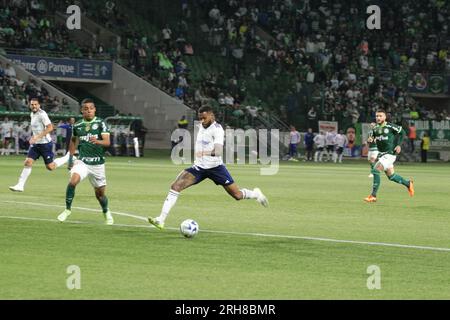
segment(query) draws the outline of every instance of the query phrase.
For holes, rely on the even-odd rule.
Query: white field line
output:
[[[316,237],[296,236],[259,233],[251,233],[227,231],[209,230],[202,229],[201,231],[207,233],[234,235],[243,236],[264,237],[273,238],[290,239],[305,240],[338,243],[364,245],[385,247],[389,247],[411,249],[426,250],[431,251],[450,252],[450,248],[446,248],[426,246],[412,245],[389,243],[348,240],[333,239]],[[65,206],[57,205],[53,205],[31,202],[9,201],[0,201],[1,203],[17,204],[46,207],[59,208],[65,208]],[[7,216],[0,216],[0,219],[9,219],[34,221],[59,222],[55,219],[34,218],[27,217]],[[139,216],[128,213],[110,211],[115,215],[130,217],[144,221],[148,221],[146,217]],[[148,225],[115,224],[114,226],[121,227],[144,228],[151,228],[154,226]],[[75,209],[90,212],[100,213],[101,210],[79,207],[72,207]],[[71,220],[64,223],[81,224],[97,224],[83,221],[73,221]],[[168,230],[178,230],[178,228],[165,228]]]

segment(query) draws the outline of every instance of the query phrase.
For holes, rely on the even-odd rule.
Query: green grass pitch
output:
[[[46,172],[41,159],[36,164],[23,194],[9,192],[8,186],[15,184],[22,167],[23,157],[0,157],[0,299],[305,299],[450,299],[450,164],[405,164],[397,166],[397,172],[405,177],[414,177],[416,184],[416,197],[410,198],[405,188],[383,178],[377,204],[367,204],[361,200],[370,193],[369,166],[363,162],[348,162],[341,165],[327,164],[283,163],[276,176],[260,176],[258,166],[229,166],[230,172],[241,187],[260,187],[270,200],[270,206],[267,210],[254,201],[236,202],[209,180],[183,192],[167,221],[168,230],[160,231],[150,227],[144,217],[158,215],[171,183],[183,166],[175,166],[162,153],[153,153],[143,158],[109,158],[107,162],[108,194],[111,209],[115,214],[115,226],[105,226],[89,181],[85,181],[77,188],[73,213],[66,224],[56,222],[57,215],[63,210],[68,173],[64,167],[54,172]],[[190,217],[199,223],[201,231],[194,239],[184,239],[177,230],[180,222]],[[77,265],[81,272],[81,290],[69,290],[66,285],[68,277],[67,267]],[[377,265],[381,273],[381,289],[369,290],[367,267]]]

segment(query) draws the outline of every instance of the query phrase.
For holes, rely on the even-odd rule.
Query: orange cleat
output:
[[[371,195],[370,195],[363,200],[370,203],[378,201],[377,200],[377,198]]]
[[[413,197],[415,193],[414,187],[414,183],[413,180],[410,180],[410,184],[408,188],[408,190],[410,197]]]

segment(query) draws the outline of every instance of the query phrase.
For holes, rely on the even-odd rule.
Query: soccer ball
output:
[[[191,238],[195,236],[198,232],[199,230],[199,226],[197,222],[191,219],[186,219],[188,220],[183,221],[180,226],[180,231],[183,236],[187,238]]]

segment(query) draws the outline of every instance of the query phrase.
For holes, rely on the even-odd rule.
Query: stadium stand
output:
[[[307,115],[311,107],[315,107],[321,119],[338,121],[343,128],[357,121],[363,122],[372,117],[375,108],[384,107],[394,116],[397,123],[409,119],[410,112],[418,111],[421,119],[437,118],[447,119],[446,111],[430,112],[408,93],[408,75],[417,72],[448,72],[450,65],[448,53],[448,8],[443,1],[426,3],[409,1],[395,4],[393,8],[381,3],[381,7],[387,14],[389,33],[365,33],[366,5],[364,1],[337,2],[283,1],[192,1],[162,5],[160,1],[150,1],[136,4],[131,1],[109,2],[84,1],[80,2],[97,22],[115,31],[124,39],[125,51],[119,58],[128,67],[163,90],[194,108],[208,101],[222,111],[224,120],[237,120],[244,114],[242,123],[231,121],[234,125],[248,122],[253,118],[247,110],[256,109],[278,117],[285,122],[294,122],[302,128],[308,126]],[[221,99],[229,91],[234,102],[231,108],[222,108]],[[404,13],[405,18],[392,15],[399,10]],[[126,18],[130,14],[137,18],[132,21]],[[409,35],[400,37],[404,30]]]
[[[275,127],[286,130],[287,123],[294,124],[301,130],[311,127],[317,129],[317,120],[337,121],[342,128],[372,120],[376,108],[383,107],[390,113],[394,122],[403,124],[412,119],[450,119],[446,108],[433,108],[410,93],[411,82],[420,81],[420,77],[437,73],[447,76],[450,70],[448,22],[448,6],[441,0],[426,2],[405,1],[392,4],[377,3],[386,14],[388,32],[365,32],[366,2],[362,0],[344,1],[293,1],[289,0],[239,1],[198,0],[165,2],[158,0],[139,2],[130,0],[120,1],[77,1],[89,19],[98,24],[97,28],[121,39],[121,44],[94,37],[92,42],[75,41],[71,34],[61,27],[61,12],[56,11],[70,4],[66,1],[34,0],[33,5],[27,1],[13,1],[0,10],[0,21],[12,26],[0,30],[0,44],[10,50],[18,49],[49,55],[93,59],[111,59],[194,110],[207,102],[215,108],[221,121],[232,127]],[[91,90],[89,96],[104,101]],[[127,93],[131,99],[137,99],[133,94]],[[392,12],[403,12],[398,17]],[[105,112],[117,113],[111,109]]]

